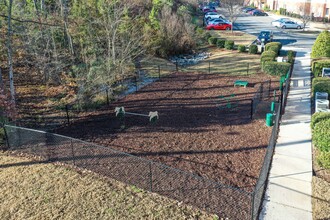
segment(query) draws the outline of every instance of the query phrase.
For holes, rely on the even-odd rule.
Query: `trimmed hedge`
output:
[[[276,53],[273,51],[264,51],[261,55],[260,60],[262,65],[265,61],[274,61],[276,57]]]
[[[277,46],[279,51],[282,47],[282,44],[279,42],[270,42],[266,44],[265,47],[265,51],[268,51],[270,47],[276,46],[276,48]]]
[[[317,161],[320,166],[326,169],[330,169],[330,152],[320,152],[320,153],[317,157]]]
[[[266,51],[271,51],[275,52],[276,56],[277,55],[279,54],[279,50],[278,46],[272,46],[268,47],[268,50]]]
[[[218,48],[224,48],[225,47],[225,43],[226,39],[220,39],[222,38],[218,39],[217,40],[216,44]]]
[[[263,71],[268,74],[273,75],[279,76],[286,75],[287,73],[290,69],[291,65],[290,63],[282,62],[266,61],[263,65]]]
[[[319,82],[312,85],[312,91],[314,95],[317,92],[325,92],[329,94],[330,94],[330,81],[325,81],[323,82]]]
[[[330,59],[326,60],[322,60],[314,61],[312,66],[312,70],[314,77],[318,77],[322,75],[322,70],[325,66],[325,68],[330,68]]]
[[[317,123],[314,128],[312,135],[312,138],[315,145],[321,152],[330,152],[330,119],[326,119]]]
[[[229,50],[233,50],[234,48],[234,41],[230,40],[226,40],[225,43],[225,48]]]
[[[317,112],[313,114],[311,120],[311,124],[310,124],[312,131],[315,127],[315,125],[321,121],[328,119],[330,119],[330,112]]]
[[[289,63],[293,63],[294,62],[295,52],[296,51],[289,50],[287,54],[288,60]]]
[[[326,29],[319,34],[312,47],[312,49],[311,58],[326,57],[330,57],[330,31],[329,33]]]
[[[246,46],[244,45],[238,45],[238,51],[241,52],[245,52],[246,50]]]
[[[250,45],[249,48],[249,53],[252,54],[257,54],[258,53],[258,49],[257,45]]]
[[[217,38],[215,37],[212,37],[208,38],[208,43],[211,45],[216,45],[217,42]]]
[[[328,57],[321,57],[317,58],[311,59],[311,66],[313,72],[313,70],[315,65],[318,61],[325,60],[329,60],[330,58]]]

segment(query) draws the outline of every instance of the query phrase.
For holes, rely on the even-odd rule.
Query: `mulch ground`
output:
[[[265,115],[268,110],[268,105],[259,105],[267,107],[258,109],[252,121],[250,118],[251,102],[261,82],[272,79],[271,90],[278,86],[278,79],[262,74],[247,76],[239,76],[212,74],[190,73],[175,73],[170,76],[162,79],[147,86],[137,92],[111,104],[106,110],[90,113],[82,120],[77,120],[69,126],[58,129],[57,133],[95,143],[165,164],[172,167],[228,185],[241,188],[247,191],[252,191],[258,177],[271,133],[271,128],[265,125]],[[149,117],[126,115],[124,121],[115,117],[114,108],[120,106],[125,107],[125,111],[149,115],[149,111],[158,111],[159,119],[155,124],[149,123]],[[249,83],[248,87],[233,87],[235,80],[247,80]]]

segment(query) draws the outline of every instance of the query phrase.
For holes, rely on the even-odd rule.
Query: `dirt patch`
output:
[[[317,220],[321,220],[330,219],[330,183],[326,181],[321,178],[314,176],[312,181],[313,185],[313,198],[312,202],[313,206],[313,219]]]
[[[85,121],[77,121],[69,127],[58,129],[58,133],[96,143],[138,156],[160,162],[170,166],[232,186],[238,187],[248,191],[252,191],[258,177],[271,132],[271,128],[265,126],[264,118],[250,119],[251,101],[257,90],[258,84],[271,78],[266,75],[260,74],[256,76],[237,76],[218,74],[184,73],[175,73],[169,77],[164,78],[121,100],[111,105],[107,111],[90,113]],[[127,115],[123,121],[116,118],[113,111],[116,106],[124,106],[126,111],[143,114],[147,114],[151,111],[159,111],[159,121],[155,124],[150,124],[147,117]],[[248,80],[250,87],[234,87],[233,83],[238,80]],[[278,82],[273,82],[272,86],[278,86]],[[278,81],[274,77],[272,81]]]

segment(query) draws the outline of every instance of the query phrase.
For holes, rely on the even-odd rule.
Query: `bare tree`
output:
[[[304,31],[307,25],[311,20],[310,9],[306,4],[306,2],[301,4],[298,7],[298,11],[300,11],[300,20],[302,23],[302,27]]]
[[[232,23],[232,27],[235,27],[234,26],[234,24],[241,12],[241,8],[244,6],[245,0],[222,0],[221,3],[223,8],[226,12],[228,16],[231,23]],[[232,33],[233,32],[233,28],[232,29]]]
[[[12,14],[13,0],[9,0],[9,2],[7,6],[8,7],[7,24],[7,42],[8,58],[9,76],[10,85],[11,101],[14,105],[15,101],[15,91],[13,75],[13,60],[12,41],[12,23],[11,18]]]

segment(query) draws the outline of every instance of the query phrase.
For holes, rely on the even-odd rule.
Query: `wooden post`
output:
[[[209,75],[211,72],[211,62],[209,60]]]
[[[178,58],[176,61],[176,70],[178,73]]]
[[[161,71],[160,66],[161,65],[158,65],[158,74],[160,80]]]
[[[65,107],[66,111],[67,121],[68,126],[70,124],[69,113],[69,109],[67,104]]]
[[[250,117],[251,121],[253,118],[253,105],[254,101],[255,100],[251,99],[251,108]]]
[[[247,76],[249,73],[249,63],[247,63]]]
[[[109,98],[108,89],[106,89],[106,97],[107,105],[109,105]]]

